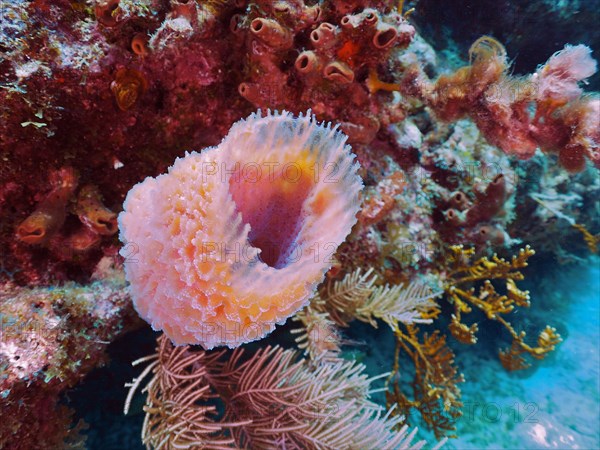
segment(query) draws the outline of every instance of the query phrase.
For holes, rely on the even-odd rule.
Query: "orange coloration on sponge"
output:
[[[235,124],[219,146],[188,154],[176,161],[167,174],[145,180],[130,191],[125,202],[125,210],[119,217],[121,239],[127,246],[126,273],[137,312],[157,330],[163,330],[175,344],[200,344],[208,349],[225,344],[232,348],[263,337],[305,305],[333,263],[333,254],[349,233],[356,220],[362,183],[357,173],[358,166],[343,134],[335,128],[318,124],[308,115],[296,118],[286,112],[261,116],[260,112]],[[136,255],[131,255],[131,247],[136,247]]]

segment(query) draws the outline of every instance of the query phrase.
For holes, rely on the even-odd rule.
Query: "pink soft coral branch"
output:
[[[583,90],[579,87],[579,83],[595,74],[597,70],[597,64],[591,55],[591,49],[584,45],[575,45],[577,46],[566,45],[564,49],[556,53],[549,59],[545,65],[541,66],[533,77],[537,82],[537,99],[540,101],[545,101],[549,99],[555,99],[559,101],[570,100],[574,100],[583,94]]]

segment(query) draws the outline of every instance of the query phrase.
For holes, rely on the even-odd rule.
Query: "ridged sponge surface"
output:
[[[224,345],[232,348],[263,337],[305,305],[332,264],[332,256],[355,225],[362,182],[357,173],[358,165],[344,135],[334,127],[319,124],[310,115],[295,117],[286,112],[269,114],[263,118],[259,112],[234,124],[220,145],[178,158],[166,174],[146,179],[132,188],[128,194],[119,221],[126,275],[137,312],[157,330],[162,330],[176,344],[200,344],[207,349]]]

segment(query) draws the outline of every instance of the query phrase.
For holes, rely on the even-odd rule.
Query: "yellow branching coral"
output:
[[[536,359],[543,359],[547,354],[555,349],[555,346],[562,342],[562,338],[556,331],[556,329],[547,325],[537,338],[537,347],[531,347],[524,342],[526,335],[524,331],[517,333],[512,331],[513,341],[509,349],[499,351],[499,358],[504,368],[511,371],[526,369],[531,365],[522,356],[528,354]]]
[[[598,248],[600,244],[600,234],[593,235],[584,225],[577,224],[575,222],[572,226],[576,229],[581,232],[590,252],[594,254],[598,253]]]
[[[530,307],[529,293],[518,288],[515,282],[524,278],[520,270],[528,265],[527,260],[536,253],[528,246],[508,261],[493,254],[492,258],[483,257],[473,261],[474,249],[466,249],[462,246],[451,246],[449,260],[450,268],[444,288],[448,300],[455,307],[449,328],[452,335],[459,341],[466,344],[476,343],[477,324],[467,325],[462,322],[462,315],[470,313],[474,307],[482,311],[488,319],[499,322],[507,329],[513,339],[511,348],[500,352],[500,359],[506,370],[517,370],[530,366],[522,356],[527,355],[541,360],[561,342],[561,338],[554,328],[547,326],[537,339],[537,346],[530,346],[525,341],[526,335],[524,331],[517,333],[504,316],[512,312],[515,307]],[[498,293],[491,280],[504,280],[506,293],[502,294]],[[482,283],[477,293],[474,287],[464,287],[478,282]]]
[[[459,318],[454,314],[452,314],[451,319],[449,326],[449,330],[453,337],[463,344],[475,344],[477,341],[478,324],[476,322],[470,326],[468,326],[460,322]]]
[[[146,376],[152,373],[152,378],[144,389],[148,394],[144,409],[146,414],[142,432],[143,444],[156,450],[178,448],[229,449],[249,448],[264,449],[284,448],[289,449],[420,449],[425,442],[412,443],[416,430],[408,434],[408,427],[400,425],[403,419],[383,410],[368,399],[371,381],[379,377],[369,379],[364,373],[364,366],[350,361],[339,361],[312,366],[295,351],[269,347],[263,348],[250,355],[240,348],[232,352],[220,351],[209,352],[193,347],[176,347],[163,335],[158,340],[158,352],[133,364],[150,363],[133,383],[125,407],[127,413],[133,395]]]
[[[398,405],[397,414],[409,415],[411,408],[415,408],[420,412],[423,419],[439,438],[455,429],[454,423],[456,419],[462,415],[461,408],[463,404],[460,400],[461,394],[458,384],[464,381],[463,375],[459,374],[454,363],[454,354],[448,347],[446,343],[446,337],[436,330],[433,334],[424,333],[422,341],[419,337],[419,329],[413,325],[408,325],[405,332],[399,327],[395,330],[396,342],[393,371],[388,379],[388,384],[392,388],[385,393],[388,405]],[[412,399],[401,390],[400,373],[400,358],[401,352],[407,353],[414,365],[415,374],[412,384]]]

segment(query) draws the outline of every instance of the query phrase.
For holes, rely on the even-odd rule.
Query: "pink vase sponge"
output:
[[[178,158],[168,172],[155,178],[149,177],[132,188],[128,194],[119,221],[126,275],[137,312],[157,330],[163,330],[175,344],[200,344],[207,349],[224,345],[234,348],[243,343],[262,338],[307,303],[333,262],[332,256],[350,232],[356,221],[362,182],[357,172],[359,166],[346,141],[346,136],[334,127],[319,124],[309,115],[295,117],[286,112],[263,115],[259,112],[234,124],[220,145]]]

